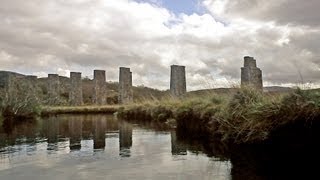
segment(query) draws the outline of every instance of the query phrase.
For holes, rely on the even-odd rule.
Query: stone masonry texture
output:
[[[132,81],[132,72],[130,72],[130,68],[122,67],[120,67],[119,70],[119,95],[118,100],[120,104],[125,104],[129,103],[133,101]]]
[[[94,70],[94,88],[93,103],[97,105],[105,105],[107,101],[106,100],[106,93],[107,89],[106,84],[106,74],[104,70]]]
[[[172,96],[177,97],[184,95],[186,92],[186,83],[185,70],[185,66],[172,65],[171,67],[171,71],[170,88],[170,92]]]
[[[60,101],[60,88],[59,75],[57,74],[49,74],[48,77],[48,104],[51,105],[58,105]]]
[[[81,73],[79,72],[70,72],[70,83],[71,83],[69,95],[69,101],[70,105],[74,106],[78,106],[83,104],[83,100],[82,85]]]
[[[257,89],[262,91],[263,87],[262,76],[262,71],[258,68],[256,64],[256,60],[252,57],[246,56],[244,58],[244,67],[241,68],[241,85],[242,87],[247,86],[249,86]]]

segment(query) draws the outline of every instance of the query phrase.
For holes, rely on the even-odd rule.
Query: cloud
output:
[[[143,85],[163,89],[169,88],[170,64],[186,65],[188,90],[207,88],[209,83],[216,87],[229,86],[230,82],[239,82],[240,74],[240,68],[243,63],[243,56],[250,55],[255,57],[258,61],[258,65],[263,71],[264,80],[268,84],[293,84],[298,82],[301,73],[305,81],[309,81],[319,84],[320,69],[319,50],[320,29],[312,26],[311,19],[308,26],[296,22],[288,17],[288,24],[278,16],[276,20],[269,21],[267,15],[252,19],[251,5],[247,14],[240,14],[242,18],[234,18],[236,14],[241,12],[237,4],[228,6],[231,1],[203,1],[204,6],[213,11],[218,3],[218,13],[192,14],[175,14],[159,4],[133,1],[134,0],[72,0],[66,1],[60,0],[44,1],[2,0],[0,4],[0,19],[2,26],[0,30],[0,64],[1,68],[28,74],[60,73],[65,76],[70,71],[82,71],[84,76],[92,77],[92,69],[105,69],[107,73],[107,80],[117,81],[118,77],[118,67],[123,66],[130,67],[133,74],[133,85]],[[227,17],[228,23],[220,20]],[[234,12],[229,14],[231,6]]]
[[[238,18],[263,21],[273,21],[283,25],[289,24],[294,25],[314,26],[319,27],[319,21],[320,15],[318,12],[320,5],[320,0],[310,0],[306,1],[296,0],[270,0],[266,1],[256,0],[204,0],[203,3],[213,14],[219,15],[229,19]]]

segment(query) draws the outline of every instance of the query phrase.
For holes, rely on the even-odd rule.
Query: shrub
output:
[[[25,80],[21,79],[14,78],[11,82],[12,83],[8,89],[4,91],[1,91],[0,102],[0,111],[4,117],[12,116],[13,117],[32,117],[36,115],[39,115],[41,110],[40,108],[40,104],[39,100],[36,95],[36,90],[29,84]]]

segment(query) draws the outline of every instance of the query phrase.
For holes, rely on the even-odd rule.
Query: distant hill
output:
[[[264,87],[263,90],[265,92],[290,92],[294,90],[294,88],[287,87],[275,86],[267,86],[269,87]]]
[[[216,94],[232,94],[236,92],[237,90],[237,88],[217,88],[215,89],[206,89],[191,91],[187,92],[187,96],[205,96],[209,94],[215,93]]]
[[[211,93],[220,94],[231,94],[236,93],[238,89],[236,88],[218,88],[214,89],[204,89],[200,90],[190,91],[186,94],[189,96],[203,96],[207,95]],[[294,90],[294,88],[285,87],[277,86],[268,86],[263,88],[263,91],[267,93],[283,93],[290,92]]]

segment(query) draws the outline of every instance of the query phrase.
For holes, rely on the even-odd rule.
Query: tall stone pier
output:
[[[51,105],[55,105],[59,104],[60,100],[60,88],[59,75],[57,74],[48,74],[48,104]]]
[[[171,71],[170,88],[170,92],[172,96],[177,97],[178,97],[186,93],[186,81],[185,70],[185,66],[172,65],[171,67]]]
[[[246,56],[244,58],[244,67],[241,68],[241,87],[243,87],[247,86],[255,88],[258,90],[262,91],[263,89],[262,75],[262,71],[258,68],[256,64],[256,60],[252,57]]]
[[[120,104],[125,104],[129,103],[133,101],[132,81],[132,72],[130,72],[130,68],[120,67],[119,70],[119,95],[118,100]]]
[[[104,70],[94,70],[94,88],[93,103],[97,105],[105,105],[106,103],[106,89],[107,91],[106,84],[106,74]]]
[[[70,88],[69,97],[69,101],[70,105],[74,106],[78,106],[83,104],[83,100],[82,85],[81,73],[79,72],[70,72],[70,84],[71,84]]]

